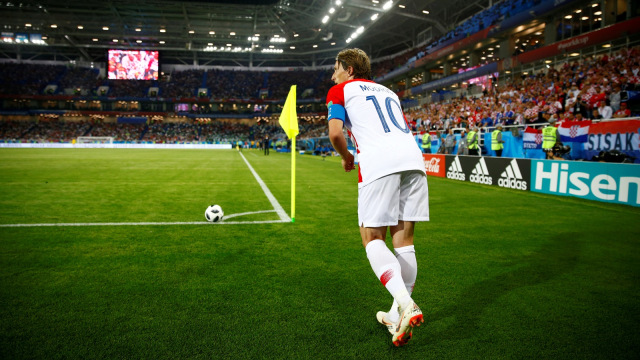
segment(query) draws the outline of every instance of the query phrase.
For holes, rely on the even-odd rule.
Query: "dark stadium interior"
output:
[[[185,142],[254,141],[266,134],[279,139],[285,135],[275,126],[267,125],[276,121],[292,83],[297,85],[298,110],[305,124],[301,136],[325,137],[326,107],[323,100],[332,83],[330,79],[336,52],[349,46],[361,47],[371,55],[373,78],[398,93],[413,132],[469,128],[478,123],[483,133],[500,124],[507,126],[543,125],[550,115],[560,120],[572,120],[576,102],[583,99],[588,106],[579,110],[583,119],[592,119],[604,98],[616,118],[622,101],[631,116],[638,113],[638,34],[638,5],[632,2],[566,0],[561,2],[537,0],[471,1],[314,1],[310,0],[268,1],[73,1],[2,2],[3,27],[0,66],[0,105],[3,142],[71,142],[77,136],[107,136],[110,128],[116,141],[181,143]],[[157,51],[160,58],[153,63],[155,80],[117,80],[111,71],[125,66],[106,58],[110,49],[147,52],[127,56],[131,64]],[[236,122],[231,133],[213,133],[229,129],[227,122]],[[586,33],[596,40],[582,46]],[[118,122],[127,123],[128,131],[118,129]],[[563,44],[568,50],[554,50],[554,44]]]

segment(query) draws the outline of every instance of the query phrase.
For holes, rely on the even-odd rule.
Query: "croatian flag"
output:
[[[590,119],[585,121],[563,121],[561,125],[558,127],[558,131],[560,138],[562,142],[587,142],[588,140],[589,130],[591,123]]]
[[[523,149],[542,149],[543,136],[541,131],[530,127],[526,127],[523,136]]]

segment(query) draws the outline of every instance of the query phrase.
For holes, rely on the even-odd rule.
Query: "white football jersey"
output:
[[[356,147],[359,161],[359,187],[363,186],[377,179],[390,174],[408,170],[419,170],[426,173],[423,156],[415,141],[402,111],[399,99],[395,93],[384,86],[368,80],[360,79],[355,79],[333,86],[327,96],[328,120],[339,119],[343,121]]]

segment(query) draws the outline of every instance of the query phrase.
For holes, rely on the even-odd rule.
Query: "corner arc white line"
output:
[[[240,155],[247,165],[249,169],[252,173],[261,187],[263,191],[269,200],[282,221],[283,222],[291,222],[291,218],[287,214],[277,200],[270,191],[266,185],[244,156],[240,151]]]
[[[263,211],[246,212],[242,213],[238,213],[234,214],[226,215],[223,217],[223,220],[241,216],[250,215],[254,214],[267,213],[276,212],[276,210],[261,210]]]

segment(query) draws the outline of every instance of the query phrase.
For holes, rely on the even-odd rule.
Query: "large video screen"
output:
[[[115,50],[108,50],[108,78],[116,80],[157,80],[159,71],[158,60],[158,51],[130,50]]]

